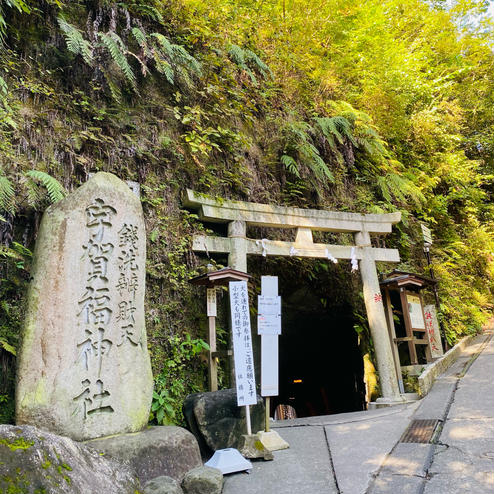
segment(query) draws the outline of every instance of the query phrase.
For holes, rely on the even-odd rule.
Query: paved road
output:
[[[274,453],[274,461],[255,460],[251,474],[241,473],[226,475],[223,494],[473,494],[494,494],[494,341],[491,332],[478,336],[447,372],[438,378],[429,394],[419,402],[382,409],[321,417],[314,417],[279,422],[273,427],[290,445],[290,449]],[[403,433],[413,419],[437,419],[442,425],[442,432],[436,434],[436,443],[406,443],[400,442]]]
[[[467,493],[482,494],[494,494],[494,339],[491,339],[478,357],[459,381],[441,436],[428,472],[430,477],[425,486],[424,494],[463,494]]]

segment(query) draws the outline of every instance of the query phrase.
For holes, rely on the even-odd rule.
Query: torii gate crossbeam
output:
[[[208,253],[227,253],[229,266],[240,271],[247,272],[247,255],[259,255],[346,259],[352,259],[352,250],[359,263],[363,286],[363,294],[370,328],[375,348],[383,402],[401,402],[392,345],[390,341],[375,262],[399,262],[399,252],[395,249],[375,248],[371,246],[370,233],[380,234],[392,232],[392,225],[401,221],[401,213],[377,214],[364,214],[305,209],[229,200],[216,200],[187,189],[184,206],[198,210],[199,220],[207,222],[228,223],[228,237],[220,237],[197,235],[193,237],[193,250]],[[263,239],[249,239],[246,235],[247,225],[277,228],[297,228],[297,234],[294,242],[278,241]],[[354,234],[355,246],[313,243],[312,231],[324,231],[350,233]]]

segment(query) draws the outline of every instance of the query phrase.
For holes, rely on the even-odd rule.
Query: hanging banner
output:
[[[426,329],[424,320],[423,315],[421,301],[419,296],[407,294],[407,299],[408,307],[412,328],[421,329]]]
[[[258,295],[258,335],[267,335],[269,334],[276,335],[281,335],[281,296],[274,296]]]
[[[236,380],[237,402],[238,406],[253,405],[257,403],[254,364],[251,333],[247,281],[229,282],[229,289],[231,309],[235,375]]]

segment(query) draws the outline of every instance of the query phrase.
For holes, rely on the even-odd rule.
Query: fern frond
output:
[[[133,27],[131,31],[133,35],[139,46],[143,49],[144,53],[148,53],[149,51],[147,43],[147,37],[145,33],[140,29],[137,27]]]
[[[11,181],[4,175],[0,175],[0,209],[9,213],[14,214],[15,210],[15,204],[14,200],[15,194],[14,188]]]
[[[66,196],[66,192],[64,188],[58,180],[46,173],[38,170],[29,170],[25,175],[33,179],[40,181],[41,183],[47,190],[50,201],[53,203],[57,202],[62,199]]]
[[[342,116],[335,116],[333,117],[317,117],[314,119],[319,127],[322,133],[326,138],[330,144],[330,147],[334,150],[335,144],[334,137],[342,145],[346,136],[354,145],[357,145],[352,133],[352,124],[348,119]]]
[[[155,38],[155,43],[154,58],[159,72],[164,74],[170,84],[174,84],[177,73],[181,75],[186,85],[191,85],[192,83],[188,72],[192,72],[200,76],[201,71],[201,64],[191,55],[187,51],[183,46],[171,43],[167,37],[159,33],[153,33],[149,36]]]
[[[420,190],[411,180],[396,173],[389,173],[385,175],[377,178],[377,183],[382,195],[386,201],[391,202],[393,197],[400,201],[405,201],[409,198],[418,204],[423,203],[426,199]]]
[[[115,32],[103,33],[99,32],[98,35],[104,47],[106,47],[114,61],[123,73],[130,84],[136,90],[136,77],[126,58],[127,50],[121,38]]]
[[[165,60],[163,60],[157,52],[153,50],[153,57],[155,61],[156,67],[159,73],[164,74],[168,82],[173,85],[175,76],[174,71],[170,64]]]
[[[265,78],[267,74],[273,75],[268,65],[263,62],[256,53],[248,49],[245,49],[244,52],[246,61],[251,62],[255,65],[264,78]]]
[[[164,19],[162,15],[156,7],[148,5],[143,5],[133,5],[132,10],[136,11],[143,15],[144,15],[161,24],[164,24]]]
[[[92,46],[90,42],[84,39],[81,32],[74,26],[70,24],[61,16],[56,19],[64,35],[68,50],[76,55],[81,55],[84,61],[89,65],[91,65],[93,58]]]
[[[172,50],[174,55],[178,60],[178,62],[186,67],[190,70],[198,74],[201,72],[201,67],[199,62],[192,56],[191,56],[183,46],[175,44],[172,44]]]
[[[318,150],[311,142],[306,142],[300,146],[299,151],[301,155],[305,158],[304,161],[306,165],[313,172],[317,179],[321,180],[328,179],[329,181],[334,182],[334,177],[324,161],[321,157]]]
[[[298,178],[300,178],[300,174],[298,169],[298,165],[294,158],[288,155],[282,155],[280,159],[281,163],[285,166],[287,170]]]
[[[44,196],[41,188],[36,181],[28,177],[24,177],[24,180],[22,180],[24,188],[26,192],[28,205],[34,209],[37,209],[37,206],[41,203]]]
[[[119,87],[115,84],[111,78],[111,76],[104,70],[102,70],[102,72],[110,90],[112,97],[115,101],[115,102],[120,103],[121,101],[121,92]]]
[[[228,49],[227,53],[230,58],[234,63],[242,68],[245,68],[245,59],[244,50],[240,47],[237,45],[230,45]]]
[[[230,45],[227,52],[230,59],[239,67],[247,73],[254,84],[257,84],[257,80],[254,73],[249,65],[257,69],[265,79],[267,73],[271,73],[269,67],[251,50],[242,48],[237,45]]]
[[[150,36],[156,39],[159,45],[167,56],[169,57],[173,57],[173,51],[172,44],[168,39],[167,37],[159,33],[151,33],[151,35]]]

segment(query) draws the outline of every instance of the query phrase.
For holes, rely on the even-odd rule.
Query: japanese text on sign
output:
[[[421,329],[426,329],[423,316],[422,307],[420,297],[413,295],[407,295],[408,310],[409,312],[412,328]]]
[[[281,334],[281,296],[274,296],[258,295],[258,335],[268,334],[279,335]]]
[[[231,309],[233,340],[234,358],[236,382],[237,402],[238,406],[252,405],[257,403],[253,353],[252,348],[251,331],[249,309],[247,281],[229,282],[229,288]]]
[[[207,291],[207,316],[209,317],[211,316],[216,317],[217,315],[216,292],[216,288],[208,288]]]
[[[439,325],[437,319],[436,313],[436,309],[434,305],[428,305],[424,307],[424,313],[425,317],[427,334],[429,342],[431,353],[432,358],[437,358],[443,355],[443,351],[440,334]]]

